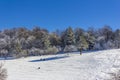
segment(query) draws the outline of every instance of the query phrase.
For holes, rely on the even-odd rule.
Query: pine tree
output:
[[[50,43],[49,36],[46,32],[42,32],[41,41],[43,49],[46,49],[50,47]]]
[[[87,41],[89,50],[93,49],[95,44],[95,32],[94,28],[90,27],[86,33],[85,37]]]
[[[79,37],[79,41],[77,38],[76,42],[76,46],[79,48],[87,49],[88,48],[88,44],[84,36],[79,36],[78,39]]]
[[[50,33],[50,40],[51,46],[56,46],[60,45],[60,38],[56,33],[52,33],[51,35]]]
[[[85,34],[84,30],[83,30],[79,28],[77,28],[75,32],[75,39],[76,45],[80,50],[80,48],[87,49],[88,48],[88,44],[85,37],[84,32]]]
[[[64,41],[65,45],[70,45],[74,44],[75,40],[74,39],[74,33],[71,27],[70,27],[66,29],[65,34]]]

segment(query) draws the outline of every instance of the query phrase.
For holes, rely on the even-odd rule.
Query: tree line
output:
[[[72,27],[68,27],[68,28],[62,31],[58,30],[57,30],[54,32],[50,32],[46,29],[41,28],[39,27],[35,27],[31,30],[28,29],[24,27],[10,29],[6,29],[2,31],[0,31],[0,54],[1,58],[3,56],[7,57],[8,56],[20,57],[24,56],[37,55],[54,54],[60,52],[77,51],[79,48],[83,48],[83,50],[99,50],[108,49],[119,48],[120,46],[120,29],[114,30],[109,26],[103,26],[103,27],[99,29],[95,29],[92,27],[91,27],[86,30],[83,29],[79,27],[74,29]]]

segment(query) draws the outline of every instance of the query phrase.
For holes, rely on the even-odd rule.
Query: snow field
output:
[[[113,50],[109,50],[93,52],[86,53],[82,55],[78,55],[80,54],[76,52],[74,53],[69,53],[69,55],[65,54],[52,55],[44,56],[30,57],[17,59],[11,60],[6,60],[5,62],[5,66],[3,67],[7,68],[8,74],[8,79],[6,80],[107,80],[112,78],[113,77],[113,73],[116,73],[119,69],[120,71],[120,49],[111,49]],[[47,59],[44,61],[42,61],[41,58],[43,59]],[[68,56],[69,57],[64,57],[64,56]],[[1,62],[3,62],[3,60],[0,61]],[[40,67],[40,69],[37,68]]]

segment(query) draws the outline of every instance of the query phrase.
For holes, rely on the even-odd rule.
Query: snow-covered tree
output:
[[[47,54],[50,50],[50,54],[52,52],[51,50],[55,51],[53,53],[57,51],[58,47],[62,52],[63,50],[70,51],[75,51],[77,47],[78,48],[82,47],[82,48],[91,50],[92,49],[105,49],[120,48],[120,30],[118,29],[115,31],[114,32],[110,26],[105,26],[103,27],[95,30],[94,28],[89,28],[88,30],[80,29],[82,28],[77,28],[74,30],[73,31],[72,27],[69,27],[64,31],[65,30],[61,31],[57,30],[56,32],[52,32],[50,33],[45,29],[39,28],[41,27],[36,27],[31,30],[28,29],[24,27],[10,29],[6,29],[2,31],[0,31],[0,50],[1,54],[6,52],[11,56],[14,54],[26,55],[26,52],[28,52],[32,50],[33,49],[41,54],[45,53]]]
[[[75,31],[75,39],[76,45],[78,48],[82,48],[87,49],[88,48],[88,44],[86,39],[85,38],[84,32],[85,33],[83,29],[77,28]]]
[[[0,49],[5,49],[3,48],[7,47],[7,41],[3,38],[1,39],[0,40]]]
[[[66,45],[70,45],[74,44],[75,40],[74,37],[74,33],[72,28],[70,27],[66,29],[64,38],[64,42]]]
[[[87,41],[89,50],[93,49],[95,44],[95,39],[96,41],[95,36],[95,32],[94,28],[90,27],[85,34],[85,37]]]
[[[55,33],[51,33],[50,36],[50,40],[51,46],[59,46],[60,44],[60,37]]]

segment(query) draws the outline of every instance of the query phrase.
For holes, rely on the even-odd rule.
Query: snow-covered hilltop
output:
[[[116,73],[119,69],[120,71],[120,49],[113,49],[111,50],[99,51],[95,52],[85,53],[83,55],[79,55],[79,53],[78,52],[74,53],[66,54],[50,55],[46,56],[41,56],[33,57],[23,58],[12,60],[6,60],[5,63],[5,67],[7,68],[8,72],[8,79],[6,80],[101,80],[110,79],[113,75],[113,73]],[[0,61],[1,62],[3,62],[3,60]]]

